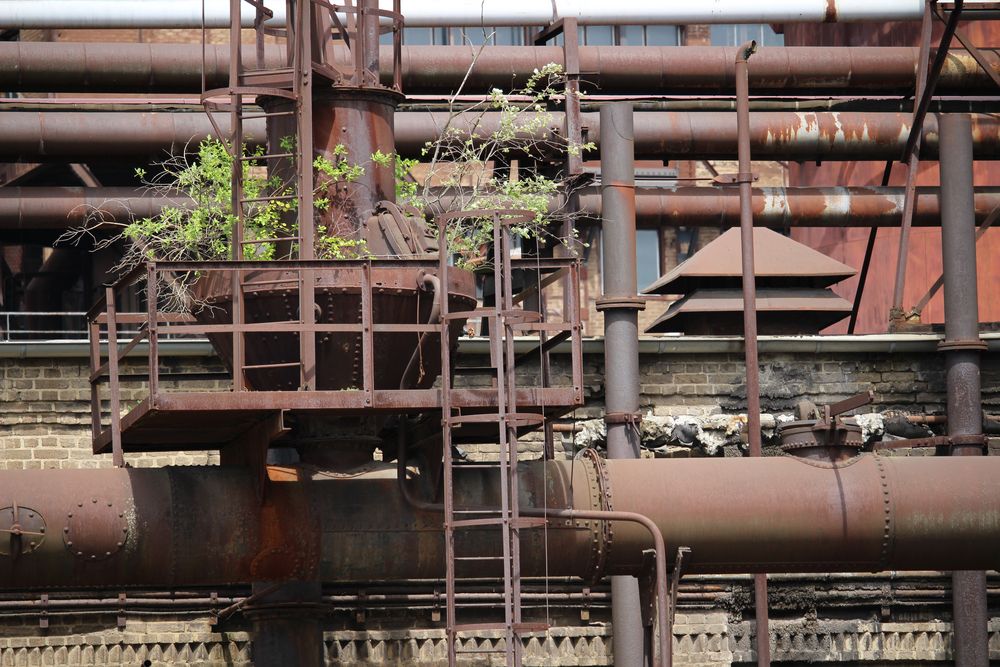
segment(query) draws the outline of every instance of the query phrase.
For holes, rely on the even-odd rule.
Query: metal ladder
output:
[[[544,424],[544,415],[518,411],[515,366],[514,335],[521,327],[539,319],[539,313],[515,308],[511,283],[510,234],[505,227],[509,222],[500,211],[483,211],[494,218],[494,277],[496,288],[496,306],[451,314],[445,297],[441,302],[442,324],[442,407],[444,526],[446,545],[446,628],[449,665],[457,665],[458,656],[490,653],[505,654],[507,666],[520,666],[522,661],[522,633],[547,630],[547,624],[523,622],[521,606],[520,534],[521,529],[544,526],[545,519],[520,516],[518,505],[518,431],[520,427]],[[490,365],[466,370],[491,377],[496,404],[494,410],[465,414],[453,405],[450,329],[453,320],[480,316],[489,321]],[[496,573],[499,564],[504,584],[503,621],[466,623],[459,620],[456,592],[458,580]],[[456,467],[498,470],[499,507],[457,507],[454,492],[453,471]],[[495,424],[500,456],[496,463],[456,463],[453,448],[455,431],[468,424]],[[468,551],[462,537],[472,531],[496,531],[500,538],[500,553],[477,553]],[[491,631],[503,631],[503,648],[461,648],[458,633]],[[446,251],[446,234],[442,233],[440,245],[440,272],[442,285],[448,285],[448,257]]]
[[[204,73],[201,99],[218,136],[224,136],[212,117],[212,111],[228,111],[230,115],[228,146],[232,160],[231,187],[231,206],[236,218],[231,237],[232,261],[245,260],[248,247],[269,243],[295,249],[299,260],[314,260],[314,231],[312,217],[314,194],[312,120],[312,90],[313,70],[311,1],[307,0],[288,0],[286,6],[287,28],[279,29],[263,26],[271,14],[261,0],[230,0],[230,49],[229,86],[223,89],[205,90]],[[296,220],[294,236],[251,239],[245,239],[245,224],[253,209],[278,201],[295,202]],[[265,119],[269,122],[281,117],[294,117],[294,133],[289,136],[291,147],[272,147],[260,154],[244,155],[247,121]],[[264,368],[245,364],[243,329],[245,318],[243,310],[244,272],[232,271],[234,391],[246,390],[245,371]],[[278,188],[248,198],[244,184],[244,168],[249,164],[253,167],[263,166],[269,174],[290,172]],[[312,269],[298,268],[297,275],[300,321],[304,324],[314,324],[315,281]],[[281,365],[300,367],[300,389],[314,389],[315,337],[302,333],[299,337],[300,356],[298,362]],[[242,44],[241,10],[244,2],[254,8],[255,53],[250,64],[245,62]],[[248,96],[286,99],[288,108],[258,111],[246,109],[243,99]],[[270,63],[265,59],[264,34],[284,38],[285,53],[281,63]],[[229,97],[226,103],[217,102],[221,97]],[[205,29],[201,47],[205,49]]]

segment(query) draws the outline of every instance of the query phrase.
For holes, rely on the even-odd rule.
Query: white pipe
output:
[[[622,2],[607,0],[400,0],[405,23],[409,27],[482,26],[543,26],[558,18],[575,17],[581,25],[622,25],[734,23],[797,23],[917,20],[922,16],[924,0],[626,0]],[[0,0],[0,29],[134,28],[199,28],[202,24],[202,0]],[[228,28],[229,0],[204,0],[205,26],[213,28]],[[266,4],[274,11],[275,18],[267,24],[276,27],[284,24],[285,1],[267,0]],[[252,26],[254,9],[244,2],[242,13],[243,27]],[[392,0],[379,0],[383,9],[392,9]]]

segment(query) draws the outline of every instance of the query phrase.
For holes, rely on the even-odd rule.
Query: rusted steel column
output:
[[[982,434],[982,417],[980,354],[985,345],[979,338],[975,229],[973,206],[973,162],[971,129],[968,114],[952,114],[941,118],[940,125],[943,150],[941,158],[942,241],[945,311],[945,339],[938,348],[944,351],[946,368],[948,436],[974,436]],[[954,571],[952,577],[953,625],[953,645],[955,664],[961,667],[985,666],[989,662],[986,578],[984,571]],[[974,456],[982,454],[982,445],[954,446],[952,454],[956,456]]]
[[[757,50],[756,42],[752,40],[738,48],[735,61],[737,106],[738,158],[738,175],[740,202],[741,253],[745,359],[747,409],[747,428],[751,457],[761,457],[760,398],[757,331],[752,194],[751,188],[753,180],[750,149],[750,135],[749,90],[747,60]],[[760,572],[754,576],[757,664],[762,667],[770,666],[770,645],[766,574]]]
[[[263,503],[258,499],[251,470],[237,467],[0,471],[6,502],[34,512],[46,535],[32,547],[22,538],[18,557],[0,555],[0,590],[134,586],[152,588],[312,580],[327,583],[442,578],[445,571],[440,512],[415,509],[401,497],[391,467],[352,479],[332,479],[316,469],[273,468]],[[684,567],[689,573],[798,572],[971,569],[996,569],[1000,562],[1000,461],[991,457],[878,457],[865,454],[832,470],[788,457],[664,460],[609,460],[603,476],[589,462],[534,462],[523,465],[520,475],[523,507],[603,510],[599,479],[613,492],[614,509],[649,516],[672,544],[689,546],[695,556]],[[523,576],[593,576],[639,573],[646,564],[642,551],[652,548],[651,536],[643,527],[613,521],[611,545],[600,522],[569,523],[554,520],[546,531],[529,531],[521,536]],[[456,471],[456,499],[462,506],[497,506],[495,471]],[[482,531],[476,553],[495,553],[501,542],[494,532]],[[496,563],[484,561],[478,574],[494,577],[499,571]],[[407,558],[371,557],[375,554],[409,554]]]
[[[279,584],[254,582],[251,596],[245,603],[244,612],[252,624],[252,642],[251,646],[253,662],[258,665],[293,665],[307,667],[319,667],[324,664],[324,649],[322,625],[321,595],[322,591],[320,582],[295,582]]]
[[[637,313],[644,303],[637,295],[633,120],[632,104],[625,102],[604,104],[601,108],[601,136],[605,149],[601,162],[601,179],[603,236],[601,245],[605,294],[596,307],[603,312],[605,333],[605,401],[608,459],[639,459],[640,447],[638,429],[639,389]],[[612,619],[615,663],[628,667],[635,667],[645,664],[648,654],[641,614],[638,581],[634,576],[612,576]]]

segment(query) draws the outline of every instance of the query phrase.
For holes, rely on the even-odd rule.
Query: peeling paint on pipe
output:
[[[900,225],[903,203],[903,189],[895,187],[800,187],[774,188],[753,188],[753,209],[755,225],[773,227],[891,227]],[[90,213],[98,209],[117,221],[156,215],[164,205],[184,204],[185,198],[151,197],[131,188],[37,187],[0,187],[0,232],[28,232],[51,233],[82,224]],[[736,191],[730,187],[702,187],[678,186],[636,190],[636,212],[638,224],[644,227],[671,226],[736,226],[739,222],[739,203]],[[941,215],[939,189],[934,187],[920,187],[917,192],[914,226],[940,227]],[[982,222],[1000,203],[1000,187],[982,187],[977,189],[974,200],[976,222]],[[586,218],[598,220],[602,213],[602,196],[592,190],[583,190],[580,196],[581,211]]]
[[[910,126],[910,113],[828,112],[756,112],[750,120],[751,151],[756,159],[811,160],[897,160],[904,149]],[[737,140],[735,112],[642,112],[634,115],[636,157],[646,159],[735,159]],[[418,155],[425,142],[439,131],[447,119],[447,114],[436,112],[411,112],[397,116],[396,135],[397,151],[409,155]],[[1000,119],[987,114],[973,114],[972,119],[976,159],[992,159],[1000,156]],[[937,115],[928,115],[924,123],[921,157],[936,158],[938,146]],[[587,130],[586,139],[597,143],[600,154],[600,119],[597,113],[583,113],[581,122]],[[487,135],[499,126],[499,114],[489,113],[483,115],[478,128],[480,135]],[[552,113],[552,125],[544,131],[565,134],[563,114]]]
[[[89,161],[139,155],[161,155],[177,151],[213,133],[211,123],[203,113],[135,112],[14,111],[4,112],[4,122],[0,127],[0,159],[27,161],[66,160]],[[751,149],[756,159],[809,160],[896,160],[903,151],[910,125],[910,113],[824,112],[756,112],[751,119]],[[638,159],[734,159],[736,140],[735,112],[700,112],[643,112],[635,114],[635,146]],[[420,156],[426,142],[438,136],[448,117],[444,112],[405,112],[395,114],[396,151],[405,156]],[[1000,159],[1000,118],[989,114],[971,114],[975,158],[980,159]],[[924,123],[921,157],[937,158],[938,142],[937,115],[928,115]],[[598,113],[584,113],[581,120],[588,133],[587,139],[599,144],[600,122]],[[500,121],[499,113],[486,113],[478,126],[481,136],[496,130]],[[250,142],[264,140],[264,122],[250,121],[246,126]],[[563,113],[551,113],[552,125],[538,132],[565,134]],[[228,116],[216,115],[222,132],[228,132]]]

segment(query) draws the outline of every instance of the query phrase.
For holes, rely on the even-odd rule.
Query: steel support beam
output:
[[[198,45],[184,44],[77,43],[61,42],[4,42],[0,44],[0,90],[23,92],[47,92],[200,93],[202,52]],[[909,47],[771,47],[756,56],[748,72],[751,89],[783,95],[802,94],[909,94],[914,88],[918,49]],[[735,48],[710,46],[661,47],[605,46],[580,46],[579,55],[582,88],[599,94],[654,93],[660,95],[693,94],[716,95],[720,87],[733,83]],[[565,65],[562,46],[489,46],[480,51],[460,46],[403,46],[401,63],[403,89],[410,95],[454,93],[468,73],[463,89],[467,93],[482,94],[497,86],[509,88],[523,85],[533,70],[551,62]],[[977,49],[990,71],[983,70],[973,53],[950,50],[937,86],[940,94],[988,94],[994,91],[992,76],[1000,75],[1000,50]],[[228,46],[207,44],[205,55],[206,86],[210,89],[228,85]],[[391,48],[382,46],[380,61],[384,84],[391,84]],[[279,67],[283,62],[282,47],[268,46],[265,52],[268,66]],[[249,46],[245,59],[253,59]]]
[[[7,111],[0,127],[0,159],[25,162],[119,160],[125,157],[161,158],[180,151],[214,132],[208,118],[202,113],[135,112]],[[750,121],[750,142],[754,157],[763,160],[884,160],[897,158],[904,149],[912,118],[906,113],[819,112],[755,112]],[[642,112],[634,114],[636,159],[736,159],[736,113],[735,112]],[[437,137],[448,119],[445,112],[403,112],[395,114],[396,151],[405,156],[420,157],[426,142]],[[974,155],[978,159],[1000,159],[1000,118],[989,114],[972,114]],[[938,116],[932,113],[924,119],[921,158],[938,158]],[[481,137],[499,128],[499,113],[463,116],[455,127],[469,131],[470,118],[477,117]],[[589,131],[588,137],[599,144],[600,119],[597,113],[582,113],[581,122]],[[263,121],[245,123],[248,143],[261,143],[265,136]],[[565,118],[562,112],[551,112],[552,125],[538,132],[565,134]],[[229,120],[224,115],[216,116],[222,132],[228,132]]]
[[[945,356],[947,395],[948,436],[981,436],[983,424],[980,367],[980,353],[986,346],[979,338],[975,229],[973,210],[973,165],[970,122],[966,114],[947,115],[941,122],[941,140],[946,149],[941,158],[942,222],[942,246],[945,312],[945,339],[940,346]],[[982,667],[989,663],[989,645],[985,571],[960,570],[953,572],[953,645],[955,664],[959,667]],[[956,456],[979,456],[984,451],[981,445],[954,446],[952,454]]]

